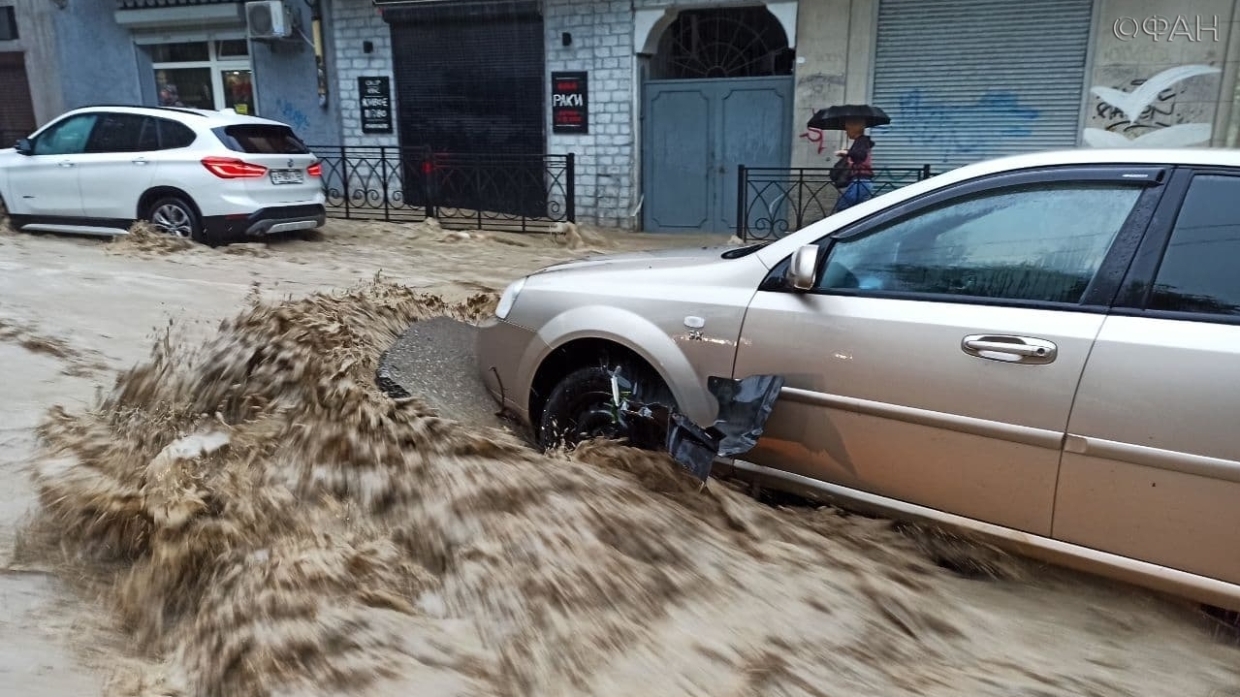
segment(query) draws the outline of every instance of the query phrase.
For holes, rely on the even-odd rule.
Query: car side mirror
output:
[[[17,141],[15,145],[15,151],[19,154],[27,156],[33,154],[33,146],[28,138],[22,138]]]
[[[797,291],[807,291],[813,288],[817,279],[817,270],[822,254],[822,249],[816,245],[805,245],[796,250],[791,259],[786,274],[786,279],[788,286]]]

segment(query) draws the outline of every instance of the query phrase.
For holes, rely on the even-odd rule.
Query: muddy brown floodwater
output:
[[[412,321],[444,315],[473,319],[490,310],[497,290],[521,273],[588,250],[669,244],[656,237],[593,238],[568,245],[545,238],[453,235],[431,227],[333,223],[323,238],[215,251],[142,237],[114,243],[0,234],[0,538],[8,566],[0,578],[0,693],[18,695],[496,695],[883,695],[1230,695],[1240,687],[1240,649],[1212,635],[1191,608],[1131,588],[1041,567],[957,541],[949,554],[991,571],[985,578],[964,578],[934,564],[945,543],[930,534],[824,508],[766,506],[719,480],[703,489],[663,457],[602,443],[548,456],[528,451],[512,435],[438,417],[418,399],[392,400],[379,392],[372,378],[378,356]]]

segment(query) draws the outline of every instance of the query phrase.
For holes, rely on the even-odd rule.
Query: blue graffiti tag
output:
[[[304,131],[310,128],[310,120],[307,115],[291,103],[279,97],[276,104],[281,119],[296,130],[300,131]]]
[[[916,89],[903,94],[893,115],[891,125],[873,129],[876,139],[880,136],[896,138],[939,151],[944,163],[953,156],[966,156],[985,151],[996,142],[1032,135],[1032,125],[1040,116],[1040,111],[1020,105],[1018,94],[1010,92],[988,91],[971,103],[934,102],[926,98],[922,90]]]

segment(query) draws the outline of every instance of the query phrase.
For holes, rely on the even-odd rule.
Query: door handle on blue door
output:
[[[1038,338],[1009,335],[998,335],[976,334],[964,337],[961,347],[964,352],[975,357],[1003,362],[1018,362],[1030,364],[1045,364],[1053,362],[1057,356],[1057,345],[1047,340]]]

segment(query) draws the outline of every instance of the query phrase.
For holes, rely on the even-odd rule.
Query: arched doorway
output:
[[[794,53],[779,21],[763,6],[683,10],[663,32],[648,66],[649,77],[642,86],[644,228],[651,231],[724,232],[735,228],[737,204],[737,169],[742,164],[751,167],[787,167],[790,159]]]

